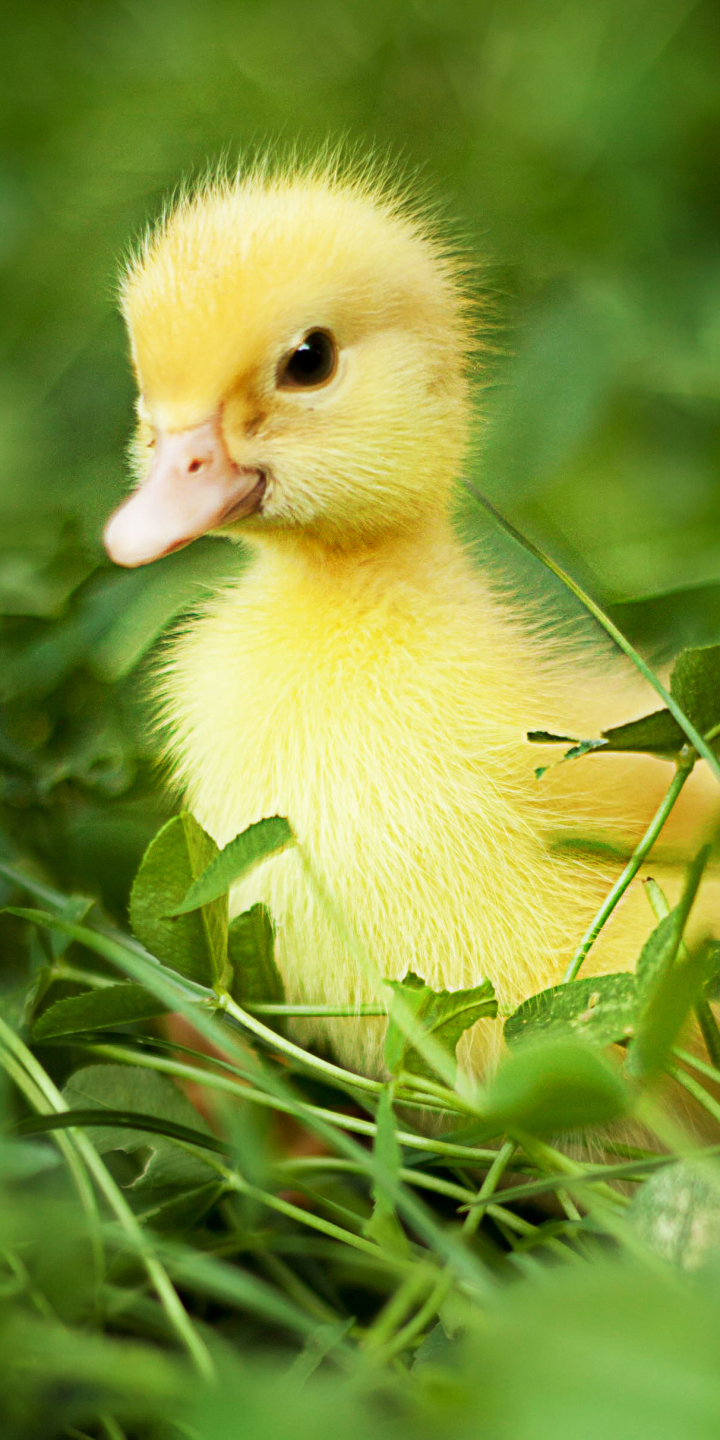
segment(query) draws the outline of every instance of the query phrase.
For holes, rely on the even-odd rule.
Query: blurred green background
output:
[[[103,519],[121,494],[133,396],[113,293],[122,256],[178,181],[225,154],[233,162],[257,144],[320,143],[340,135],[416,165],[482,263],[495,352],[479,385],[480,483],[494,501],[608,601],[720,581],[720,14],[712,0],[594,0],[593,4],[490,0],[328,0],[301,6],[288,0],[70,0],[52,5],[5,0],[0,249],[4,263],[0,432],[0,661],[4,698],[0,745],[3,853],[33,857],[63,884],[103,892],[109,905],[121,908],[129,877],[165,806],[142,717],[147,656],[164,625],[211,579],[238,564],[228,544],[207,541],[137,574],[114,571],[104,563],[99,537]],[[694,638],[706,639],[720,615],[720,587],[711,585],[682,602]],[[678,604],[626,611],[647,649],[667,642],[655,629],[677,625]]]

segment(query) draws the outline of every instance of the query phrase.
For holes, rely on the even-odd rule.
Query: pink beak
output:
[[[266,484],[265,476],[260,470],[236,466],[229,456],[223,439],[219,416],[177,433],[158,433],[152,469],[140,486],[112,515],[104,530],[104,543],[109,557],[119,565],[136,567],[163,557],[209,531],[250,514],[260,507]]]

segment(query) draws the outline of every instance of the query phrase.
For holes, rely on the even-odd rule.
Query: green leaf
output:
[[[185,1233],[190,1231],[199,1223],[225,1192],[226,1186],[222,1180],[211,1180],[205,1184],[179,1194],[166,1202],[143,1211],[141,1217],[144,1223],[151,1225],[154,1230],[178,1239]]]
[[[629,1110],[629,1093],[617,1071],[594,1049],[582,1041],[570,1038],[524,1045],[513,1051],[502,1063],[488,1091],[482,1109],[488,1136],[515,1130],[552,1134],[561,1131],[607,1123],[626,1115]]]
[[[489,980],[484,980],[477,986],[464,990],[435,992],[419,977],[410,970],[402,981],[385,981],[395,995],[399,997],[425,1032],[444,1049],[453,1061],[460,1036],[479,1019],[497,1016],[497,1003],[493,987]],[[420,1054],[406,1035],[397,1014],[398,1006],[392,1000],[385,1044],[385,1061],[391,1073],[398,1074],[401,1070],[435,1079],[437,1073]]]
[[[562,758],[563,761],[576,759],[596,751],[642,753],[657,755],[676,755],[687,741],[682,728],[666,708],[652,713],[639,719],[601,732],[601,739],[572,740],[571,747]],[[565,743],[570,738],[541,731],[530,731],[526,737],[533,743],[554,744]]]
[[[142,1113],[191,1129],[211,1133],[202,1117],[170,1079],[153,1071],[122,1065],[109,1064],[90,1066],[74,1072],[63,1091],[64,1100],[73,1109],[103,1109]],[[178,1189],[195,1189],[217,1176],[200,1157],[183,1149],[169,1138],[143,1131],[110,1126],[88,1127],[86,1134],[101,1154],[116,1150],[131,1154],[137,1150],[149,1151],[149,1158],[140,1175],[127,1188],[138,1194],[161,1194]]]
[[[637,1014],[637,991],[635,977],[627,972],[596,977],[582,977],[569,984],[560,984],[533,995],[523,1002],[505,1022],[504,1035],[508,1044],[540,1039],[547,1035],[574,1035],[601,1047],[628,1039],[634,1032]]]
[[[366,1237],[374,1240],[383,1248],[406,1257],[410,1254],[409,1243],[398,1219],[394,1203],[377,1178],[373,1182],[374,1211],[363,1229]],[[401,1153],[397,1138],[393,1107],[394,1097],[394,1087],[390,1084],[383,1088],[376,1113],[376,1132],[374,1146],[374,1156],[395,1181],[400,1181]]]
[[[679,724],[666,708],[652,713],[639,719],[601,732],[601,738],[573,741],[571,747],[562,758],[563,761],[572,760],[597,751],[640,753],[668,756],[676,755],[687,741]],[[531,731],[526,737],[533,743],[553,744],[564,743],[570,738],[541,731]]]
[[[720,723],[720,645],[683,650],[676,661],[671,675],[670,690],[672,695],[698,730],[704,735]]]
[[[10,1180],[12,1181],[25,1180],[57,1167],[60,1159],[58,1153],[41,1144],[23,1140],[9,1140],[5,1134],[0,1151],[0,1181]]]
[[[628,1073],[636,1078],[645,1078],[661,1069],[691,1009],[700,995],[707,977],[707,951],[699,951],[689,957],[676,960],[660,973],[656,984],[651,990],[640,1010],[636,1034],[629,1051],[627,1065]]]
[[[429,1332],[416,1351],[412,1367],[414,1373],[420,1372],[427,1367],[430,1371],[451,1369],[459,1366],[460,1360],[461,1346],[457,1339],[447,1334],[440,1319]]]
[[[720,583],[714,582],[681,588],[618,603],[610,607],[609,613],[619,627],[644,653],[649,653],[656,662],[667,661],[684,646],[705,646],[715,642],[720,631]]]
[[[167,1007],[139,984],[123,983],[91,991],[76,997],[62,999],[51,1005],[43,1012],[33,1027],[33,1038],[38,1041],[50,1038],[84,1031],[108,1028],[149,1019],[167,1012]]]
[[[201,901],[193,913],[170,919],[190,886],[219,853],[215,843],[189,812],[183,812],[168,822],[157,834],[145,853],[133,886],[130,899],[130,919],[133,931],[142,944],[162,962],[193,981],[211,987],[225,978],[227,967],[227,900],[218,897],[205,904]]]
[[[294,837],[287,821],[281,817],[276,816],[263,819],[250,826],[220,851],[215,856],[189,888],[180,904],[176,904],[166,913],[176,916],[182,916],[225,895],[235,881],[247,872],[254,864],[294,842]]]
[[[686,742],[686,737],[679,724],[667,709],[661,709],[637,720],[601,732],[607,743],[606,749],[615,752],[640,752],[661,755],[673,755],[678,753]]]
[[[164,1114],[162,1118],[143,1112],[92,1106],[84,1109],[66,1109],[56,1112],[31,1115],[17,1122],[16,1130],[21,1136],[44,1134],[58,1130],[76,1128],[133,1131],[164,1137],[199,1147],[225,1157],[232,1153],[232,1146],[205,1132],[170,1119]]]
[[[565,735],[561,735],[542,730],[534,730],[527,733],[526,739],[531,743],[540,744],[569,744],[574,745],[578,744],[577,738]]]
[[[643,1240],[664,1260],[688,1270],[698,1269],[712,1251],[720,1249],[720,1170],[716,1163],[682,1161],[665,1167],[650,1177],[639,1189],[628,1212]]]
[[[4,1309],[0,1321],[0,1345],[3,1357],[2,1429],[8,1440],[25,1436],[85,1435],[88,1424],[97,1436],[96,1420],[104,1412],[113,1416],[113,1432],[101,1425],[100,1433],[124,1434],[115,1417],[125,1417],[136,1435],[135,1419],[145,1425],[146,1416],[162,1415],[169,1423],[192,1393],[187,1366],[158,1347],[92,1332],[90,1325],[74,1328],[24,1312],[18,1307]],[[64,1237],[57,1236],[57,1245],[60,1250]],[[29,1427],[25,1422],[25,1415],[32,1418]],[[43,1296],[45,1309],[52,1310]]]
[[[231,920],[228,933],[228,956],[232,970],[231,995],[244,1009],[255,1003],[283,1004],[287,1000],[282,977],[275,962],[275,933],[270,914],[265,906],[259,903]],[[265,1018],[271,1028],[284,1032],[283,1018],[270,1016]]]
[[[720,942],[710,940],[707,944],[706,950],[707,956],[707,975],[704,990],[705,999],[712,1002],[720,1000]]]
[[[69,897],[58,913],[60,917],[72,923],[77,924],[81,923],[92,907],[94,903],[92,899],[82,896],[74,896]],[[56,930],[51,932],[49,937],[50,949],[53,959],[59,958],[67,949],[72,942],[71,937]]]
[[[692,956],[678,956],[685,926],[710,853],[710,846],[701,850],[689,869],[682,897],[675,909],[662,919],[643,947],[637,966],[639,1010],[636,1032],[628,1053],[627,1070],[634,1078],[646,1078],[662,1068],[679,1031],[709,976],[712,957],[705,948]]]
[[[636,967],[636,976],[639,1000],[644,1003],[667,966],[672,963],[677,952],[682,935],[683,917],[677,907],[661,919],[643,945]]]

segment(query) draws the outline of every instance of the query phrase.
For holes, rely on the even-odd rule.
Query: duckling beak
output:
[[[223,438],[219,415],[205,422],[179,432],[158,432],[152,469],[140,486],[112,515],[104,531],[104,542],[107,553],[115,563],[128,567],[136,567],[159,559],[211,530],[245,517],[260,507],[266,484],[265,475],[258,469],[238,466],[230,458]]]

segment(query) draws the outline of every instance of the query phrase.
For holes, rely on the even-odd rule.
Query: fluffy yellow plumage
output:
[[[558,978],[614,873],[609,861],[592,863],[552,843],[579,830],[637,836],[669,778],[668,766],[645,758],[597,757],[535,779],[538,752],[524,738],[531,727],[582,735],[654,708],[652,693],[615,661],[533,634],[519,604],[500,598],[452,529],[451,506],[467,443],[470,310],[459,268],[422,221],[371,179],[311,169],[272,176],[259,171],[185,199],[149,240],[126,278],[123,297],[141,398],[137,452],[140,487],[109,524],[107,548],[122,564],[144,563],[211,528],[242,537],[253,553],[245,575],[208,604],[170,649],[160,686],[174,770],[194,814],[221,845],[263,815],[287,816],[300,846],[262,864],[231,896],[234,912],[263,899],[277,922],[279,962],[291,1000],[342,1004],[382,998],[381,980],[413,969],[434,986],[462,987],[489,975],[505,1007]],[[630,967],[653,919],[637,882],[592,953],[592,969]],[[372,1072],[381,1069],[381,1022],[358,1020],[299,1024],[304,1039],[329,1035],[343,1063]],[[499,1026],[481,1021],[465,1040],[465,1062],[479,1069],[496,1048]]]

